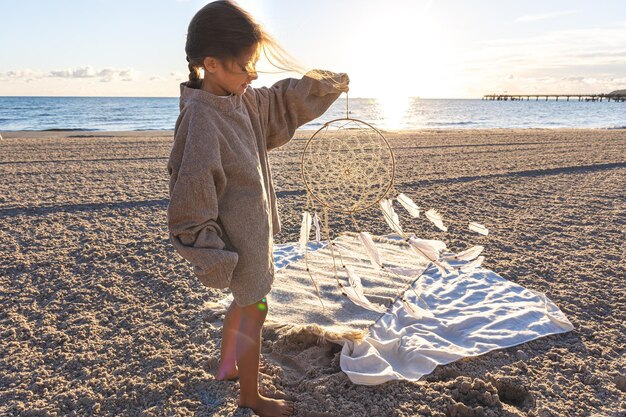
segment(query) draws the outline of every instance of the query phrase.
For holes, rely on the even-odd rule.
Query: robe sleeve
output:
[[[289,78],[279,81],[272,86],[255,89],[259,100],[260,108],[267,124],[266,135],[266,149],[270,150],[286,144],[293,136],[297,128],[322,115],[342,93],[348,91],[349,77],[343,73],[338,74],[326,71],[314,70],[306,74],[300,79]]]

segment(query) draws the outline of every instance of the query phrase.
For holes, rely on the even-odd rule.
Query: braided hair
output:
[[[187,57],[189,73],[189,80],[187,85],[192,88],[200,88],[202,83],[201,70],[202,65],[203,67],[203,58],[195,58],[191,60]]]

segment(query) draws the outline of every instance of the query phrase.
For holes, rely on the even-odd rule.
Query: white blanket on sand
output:
[[[518,345],[543,336],[570,331],[574,328],[556,305],[541,293],[530,290],[505,279],[490,270],[479,268],[467,273],[456,273],[443,276],[434,267],[426,270],[421,279],[416,282],[416,290],[431,309],[432,316],[417,319],[407,314],[401,302],[396,302],[383,317],[370,327],[368,336],[360,343],[350,342],[344,344],[341,355],[341,368],[355,384],[373,385],[396,379],[417,380],[433,371],[437,365],[446,364],[465,357],[481,355],[493,350]],[[415,295],[407,291],[409,301],[415,302]]]
[[[342,329],[369,329],[362,341],[344,340],[341,355],[341,368],[355,384],[374,385],[397,379],[416,380],[433,371],[437,365],[449,363],[464,357],[480,355],[496,349],[514,346],[543,336],[570,331],[574,328],[558,307],[542,294],[509,281],[488,269],[478,268],[463,272],[455,272],[442,276],[434,266],[427,267],[417,261],[405,244],[378,237],[376,244],[386,264],[397,273],[392,279],[398,284],[404,283],[403,292],[407,301],[425,308],[423,318],[408,314],[401,300],[397,298],[382,315],[357,306],[339,292],[332,270],[332,254],[325,244],[310,244],[307,262],[320,290],[324,305],[322,309],[306,269],[306,264],[297,244],[276,245],[274,252],[277,270],[274,287],[268,298],[271,306],[268,320],[291,325],[303,325],[315,323],[332,332],[341,333]],[[341,262],[352,267],[361,277],[366,295],[372,302],[379,303],[394,299],[399,288],[371,266],[355,236],[343,235],[335,240],[335,255],[340,282],[345,283],[345,272],[341,270]],[[417,293],[421,298],[418,304]]]

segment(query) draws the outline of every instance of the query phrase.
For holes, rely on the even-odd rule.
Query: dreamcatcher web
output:
[[[346,213],[352,213],[364,210],[378,203],[388,192],[393,184],[395,165],[393,153],[388,143],[380,132],[367,123],[353,119],[338,119],[327,123],[310,138],[302,154],[302,174],[305,185],[309,193],[317,202],[331,210]]]
[[[307,191],[307,206],[303,214],[300,235],[300,248],[304,251],[307,270],[323,307],[318,286],[309,269],[307,247],[312,229],[315,229],[315,240],[319,242],[324,234],[332,255],[335,280],[342,293],[354,304],[369,310],[380,312],[385,307],[370,302],[367,298],[360,278],[343,261],[343,256],[350,256],[332,240],[329,224],[329,212],[349,214],[353,227],[372,266],[388,277],[407,313],[419,317],[430,314],[424,308],[407,302],[403,295],[419,277],[410,277],[410,282],[404,282],[403,288],[397,287],[402,278],[392,268],[386,266],[371,235],[360,227],[353,214],[379,206],[385,220],[394,233],[406,242],[415,257],[420,261],[434,264],[442,274],[460,270],[466,271],[480,266],[485,257],[479,256],[484,248],[477,245],[456,255],[448,253],[444,241],[421,239],[404,229],[394,208],[394,200],[402,206],[412,218],[420,217],[421,208],[406,194],[398,192],[394,186],[394,179],[396,163],[391,146],[380,131],[368,123],[350,117],[349,102],[346,94],[346,117],[329,121],[313,134],[306,144],[302,154],[301,163],[302,178]],[[425,217],[438,229],[444,232],[448,230],[443,218],[436,210],[432,209],[424,212]],[[489,231],[479,223],[471,222],[468,229],[486,236]],[[465,262],[461,267],[452,267],[450,261]],[[318,215],[319,209],[324,213],[322,219]]]

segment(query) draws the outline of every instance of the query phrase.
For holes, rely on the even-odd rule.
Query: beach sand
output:
[[[166,166],[172,139],[172,132],[65,132],[27,133],[3,133],[0,151],[0,415],[5,416],[239,416],[252,415],[248,409],[237,409],[237,382],[216,382],[211,374],[219,352],[220,322],[206,305],[224,297],[222,292],[205,288],[192,276],[190,267],[174,252],[167,235],[166,218],[168,176]],[[510,280],[548,295],[576,326],[574,331],[441,366],[418,382],[397,381],[371,387],[353,385],[339,367],[338,347],[305,334],[280,338],[270,329],[266,330],[262,356],[267,366],[260,382],[264,391],[296,400],[297,416],[626,416],[626,130],[444,130],[385,133],[395,151],[397,163],[396,188],[410,195],[421,207],[440,210],[451,229],[444,235],[426,222],[414,222],[417,235],[444,240],[456,252],[473,243],[464,231],[468,220],[480,221],[491,233],[480,241],[485,247],[485,266]],[[298,132],[293,142],[271,154],[283,225],[276,242],[296,241],[305,198],[299,171],[300,153],[311,132]],[[377,209],[359,216],[373,234],[390,233]],[[348,219],[333,215],[334,230],[349,230]]]

